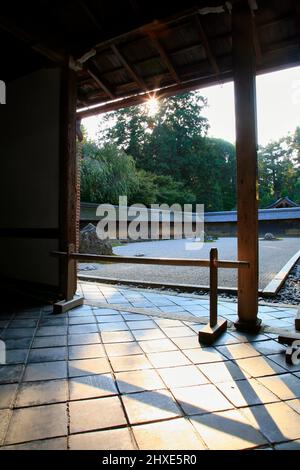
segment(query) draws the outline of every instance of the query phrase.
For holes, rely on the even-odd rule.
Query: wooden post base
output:
[[[198,335],[199,343],[210,345],[224,332],[226,331],[227,327],[227,320],[221,319],[220,319],[214,327],[212,327],[208,324],[204,326],[202,330],[199,331]]]
[[[295,321],[295,329],[298,331],[300,331],[300,308],[297,313],[297,315]]]
[[[295,341],[299,341],[300,339],[300,334],[292,333],[285,333],[283,334],[278,336],[278,342],[282,344],[285,344],[291,346]]]
[[[53,313],[56,314],[64,313],[76,307],[83,305],[84,300],[84,296],[76,296],[76,295],[70,300],[65,300],[58,302],[53,305]]]
[[[290,365],[295,365],[294,361],[295,355],[296,357],[300,356],[300,350],[297,346],[293,347],[294,346],[289,346],[286,351],[286,363]]]
[[[241,332],[253,334],[257,334],[260,331],[262,322],[261,319],[257,318],[256,320],[252,321],[246,321],[238,320],[238,321],[234,323],[234,325],[237,330]]]
[[[289,334],[290,333],[285,333],[283,334],[278,336],[278,342],[282,344],[288,345],[288,347],[286,350],[286,363],[290,365],[294,365],[294,362],[295,352],[297,359],[300,355],[299,349],[300,341],[300,334],[295,333]]]

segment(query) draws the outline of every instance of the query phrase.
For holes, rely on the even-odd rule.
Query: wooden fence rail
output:
[[[176,266],[187,266],[206,267],[210,269],[210,319],[209,324],[204,327],[199,333],[199,341],[210,345],[222,332],[226,330],[227,324],[226,320],[218,320],[217,311],[218,281],[218,268],[237,269],[247,269],[251,264],[247,261],[218,260],[218,251],[215,247],[210,250],[210,260],[203,259],[167,258],[156,258],[150,257],[144,258],[125,256],[100,255],[84,253],[79,253],[75,252],[70,248],[68,252],[56,251],[52,251],[51,255],[63,258],[67,258],[67,263],[75,260],[80,261],[87,261],[107,263],[146,264]]]

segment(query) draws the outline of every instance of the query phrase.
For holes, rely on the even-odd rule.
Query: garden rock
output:
[[[85,253],[101,255],[111,255],[113,254],[111,241],[107,240],[102,240],[98,238],[96,231],[96,227],[91,223],[90,223],[80,231],[80,243],[79,250],[81,253]]]

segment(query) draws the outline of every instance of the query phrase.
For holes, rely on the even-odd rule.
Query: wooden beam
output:
[[[222,56],[222,61],[224,68],[227,63],[226,70],[217,76],[210,71],[207,70],[207,58],[195,64],[183,67],[179,70],[181,79],[181,84],[174,84],[171,76],[168,71],[161,75],[152,75],[147,77],[148,87],[147,93],[152,91],[156,93],[159,90],[166,89],[171,87],[188,86],[192,83],[192,87],[198,80],[200,86],[213,81],[219,84],[220,79],[226,77],[230,71],[228,64],[231,62],[231,54]],[[116,99],[122,99],[139,95],[136,88],[136,82],[131,81],[117,86],[115,90]],[[106,102],[105,95],[98,90],[93,90],[85,94],[82,94],[82,102],[85,103],[84,106],[91,106]],[[80,83],[79,88],[84,83],[90,83],[90,79],[85,78],[84,81]],[[202,77],[199,80],[198,77]]]
[[[112,99],[115,99],[116,97],[112,91],[110,89],[103,81],[99,76],[97,72],[90,66],[88,66],[86,70],[90,76],[98,86],[101,89]]]
[[[59,230],[54,228],[26,228],[22,227],[8,228],[0,228],[0,238],[4,237],[5,238],[21,238],[42,239],[59,239]]]
[[[257,31],[263,30],[265,28],[282,23],[289,21],[294,18],[295,14],[295,10],[291,10],[279,17],[276,17],[271,20],[260,22],[258,17],[256,17],[256,27]],[[171,60],[174,55],[191,52],[200,47],[203,47],[203,44],[198,41],[194,43],[182,48],[174,49],[172,51],[168,51],[168,54]],[[210,38],[210,42],[219,41],[223,40],[232,42],[232,33],[230,31],[217,34]],[[145,59],[139,60],[132,64],[134,67],[143,65],[154,60],[160,59],[158,54],[152,56]],[[171,22],[168,28],[168,32],[175,36],[182,26],[177,24],[173,25]],[[150,31],[157,28],[157,24],[153,25],[152,22],[151,24],[142,28],[142,33],[148,35],[147,31]],[[100,43],[96,46],[98,50],[105,50],[112,43],[111,39],[109,42]],[[121,67],[114,67],[105,71],[108,73],[112,73],[120,71]],[[136,41],[128,38],[127,45],[131,45],[131,44]],[[195,11],[192,15],[188,15],[192,17],[196,15]],[[297,5],[298,0],[295,0]]]
[[[98,19],[94,14],[88,6],[86,1],[81,0],[77,0],[77,2],[80,6],[83,11],[89,19],[92,24],[100,31],[104,30],[102,25]]]
[[[112,44],[111,47],[112,50],[128,73],[139,86],[142,90],[147,90],[147,87],[143,79],[137,75],[133,68],[125,58],[121,52],[119,50],[115,44]]]
[[[298,35],[298,44],[300,48],[300,8],[299,1],[295,0],[294,0],[293,5],[294,3],[295,15],[294,14],[295,20],[296,28]]]
[[[257,32],[265,28],[273,25],[277,25],[278,23],[290,20],[294,12],[291,11],[290,13],[285,15],[282,17],[273,19],[273,20],[262,23],[258,23],[258,19],[257,17],[256,28]],[[178,55],[195,51],[198,47],[203,47],[203,44],[198,41],[190,45],[182,48],[174,49],[168,52],[171,61],[172,57]],[[231,41],[232,37],[231,32],[216,34],[214,37],[210,38],[210,41],[214,41],[229,40]],[[159,54],[134,62],[133,66],[142,66],[154,60],[159,59]],[[121,69],[121,67],[114,67],[105,71],[109,73],[119,72]],[[170,27],[169,32],[176,35],[177,27],[179,31],[179,27],[178,25],[174,27]],[[147,31],[146,26],[143,30],[143,32]],[[152,25],[149,30],[153,30],[153,25]],[[130,45],[132,41],[126,44]],[[98,48],[101,46],[97,46]]]
[[[256,27],[255,20],[255,16],[253,19],[253,31],[254,43],[255,53],[257,65],[261,65],[263,63],[263,59],[262,52],[259,39],[257,25]]]
[[[157,25],[158,19],[153,22],[147,23],[144,22],[138,26],[131,30],[125,32],[106,40],[96,43],[92,46],[97,49],[111,47],[111,45],[117,42],[121,41],[126,40],[132,36],[144,32],[146,27],[147,30],[152,29],[153,25]],[[160,18],[159,22],[165,26],[165,27],[172,28],[172,25],[182,21],[187,20],[191,17],[195,15],[198,10],[199,9],[194,7],[187,10],[182,11],[178,14],[173,15],[166,18]]]
[[[148,99],[148,94],[146,93],[125,97],[112,101],[100,104],[95,103],[94,107],[91,107],[77,112],[77,117],[84,118],[127,107],[141,104]],[[155,96],[158,98],[165,98],[176,95],[176,94],[200,89],[202,87],[215,84],[216,79],[214,74],[213,76],[197,80],[192,80],[176,85],[169,86],[155,92]],[[219,77],[223,83],[228,82],[232,80],[232,76],[231,72],[223,72]]]
[[[207,36],[202,25],[202,23],[198,14],[195,16],[195,20],[202,44],[203,44],[207,57],[215,74],[220,74],[220,69],[210,46]]]
[[[173,78],[178,84],[181,82],[180,78],[173,65],[169,56],[162,45],[159,40],[153,32],[149,32],[149,36],[151,39],[154,46],[158,52],[163,62],[166,66]]]
[[[0,18],[0,30],[4,31],[10,34],[22,42],[24,42],[28,47],[42,55],[51,61],[59,65],[64,65],[66,62],[66,55],[62,52],[51,48],[42,43],[39,39],[33,36],[17,26],[7,18],[2,16]]]
[[[276,17],[271,20],[267,21],[259,22],[259,18],[257,18],[257,29],[259,30],[288,21],[293,19],[294,14],[294,10],[290,10],[285,14],[279,17]],[[127,45],[131,45],[135,40],[135,34],[138,33],[143,34],[147,34],[147,32],[157,28],[157,23],[152,23],[144,26],[134,31],[131,31],[122,35],[117,38],[119,40],[126,38]],[[175,35],[179,32],[182,27],[182,24],[172,23],[173,22],[167,23],[164,22],[164,26],[168,26],[168,31],[170,34]],[[97,43],[93,47],[99,51],[102,51],[110,47],[112,43],[116,41],[116,38]],[[168,52],[171,57],[174,54],[181,53],[186,51],[193,50],[199,46],[199,42],[195,43],[197,44],[192,44],[184,48],[177,49]],[[231,31],[230,31],[217,34],[213,37],[209,39],[215,41],[215,40],[222,41],[231,40]],[[189,20],[196,15],[200,16],[194,11],[187,17],[183,17]],[[153,60],[159,56],[153,56],[148,59]],[[135,65],[142,63],[144,61],[137,61]],[[118,69],[112,69],[108,71],[111,72]],[[130,39],[131,36],[134,37]],[[299,0],[295,0],[296,2]]]
[[[145,94],[137,94],[135,82],[130,82],[118,86],[115,90],[116,100],[112,101],[107,100],[103,92],[103,96],[94,91],[85,95],[82,94],[78,103],[79,114],[83,117],[95,115],[134,105],[141,104],[145,98]],[[193,77],[202,75],[201,70],[195,68],[191,77],[191,71],[187,72],[185,69],[180,71],[180,75],[182,81],[180,85],[170,83],[170,77],[164,76],[159,77],[161,86],[157,92],[157,81],[154,80],[155,76],[148,77],[148,93],[154,90],[157,96],[165,97],[175,95],[181,92],[186,92],[199,89],[211,85],[232,81],[233,77],[232,71],[227,66],[227,70],[218,75],[212,73],[204,75],[199,79]],[[299,53],[297,53],[293,62],[285,63],[283,56],[280,64],[277,60],[269,59],[268,55],[265,55],[265,59],[262,65],[257,64],[257,75],[270,72],[282,70],[299,65]],[[221,57],[223,62],[231,61],[231,55],[227,54]],[[206,64],[207,60],[200,62]],[[84,111],[83,108],[89,108]],[[86,83],[86,79],[82,83]],[[297,42],[295,46],[297,48]]]
[[[76,239],[77,187],[76,134],[76,105],[77,97],[76,76],[75,72],[65,67],[62,71],[61,81],[62,81],[60,101],[60,179],[60,193],[59,198],[60,202],[59,213],[60,239],[60,246],[68,252],[74,250],[76,245]],[[61,259],[60,270],[60,282],[62,298],[65,300],[71,300],[74,296],[77,288],[76,265],[76,261],[67,259]]]
[[[258,187],[257,164],[257,137],[255,77],[256,73],[255,60],[255,51],[253,33],[253,18],[247,4],[234,4],[232,14],[233,50],[233,69],[235,96],[236,133],[237,183],[237,207],[238,219],[237,223],[238,241],[238,258],[251,262],[248,270],[239,270],[238,277],[238,320],[235,325],[238,330],[254,332],[259,330],[261,322],[257,317],[258,309]]]
[[[134,14],[137,19],[141,20],[141,11],[139,6],[137,0],[129,0],[129,3],[132,10]]]

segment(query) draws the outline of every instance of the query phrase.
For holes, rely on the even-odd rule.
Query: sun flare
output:
[[[152,96],[147,101],[147,112],[149,117],[154,117],[157,113],[159,109],[159,101],[156,97]]]

